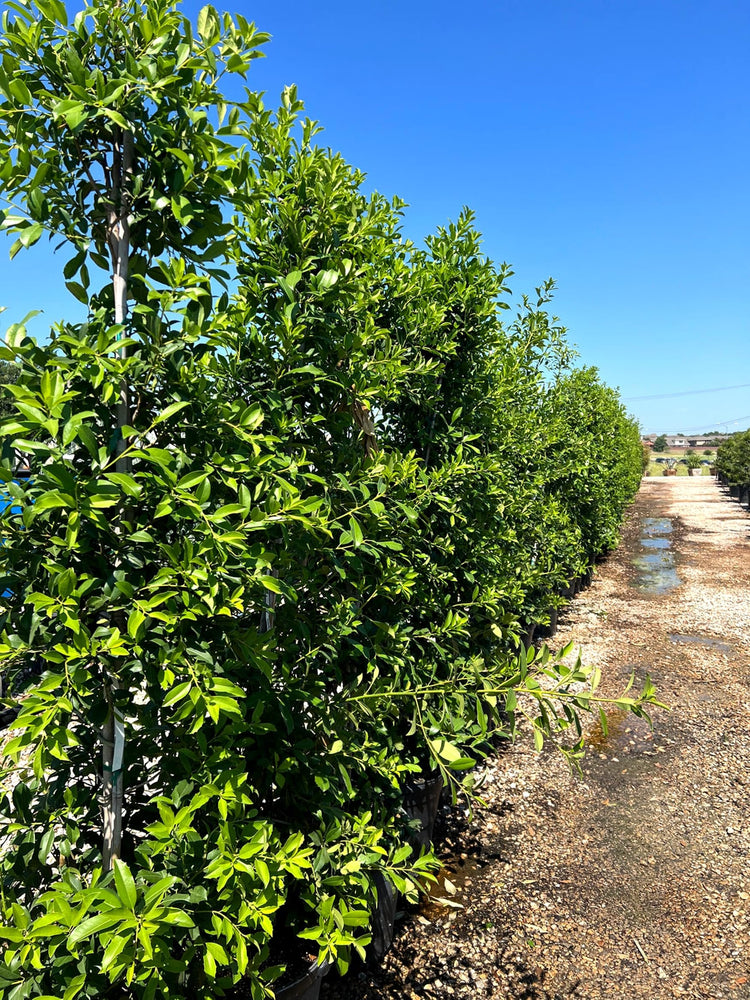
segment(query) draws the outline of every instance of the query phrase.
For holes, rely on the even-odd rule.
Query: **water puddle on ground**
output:
[[[670,539],[657,537],[643,537],[641,540],[641,545],[646,548],[653,549],[669,549],[671,545]]]
[[[643,517],[642,532],[643,536],[660,535],[664,535],[671,534],[673,530],[673,523],[671,519],[666,517],[659,518]]]
[[[444,866],[438,873],[437,882],[429,886],[429,895],[425,897],[419,907],[419,915],[422,919],[433,923],[441,921],[463,909],[462,898],[465,894],[471,895],[472,884],[487,865],[477,858],[448,858],[444,859]]]
[[[696,644],[723,653],[730,654],[733,650],[732,644],[710,637],[697,635],[673,633],[669,635],[670,641],[677,644]]]
[[[653,734],[648,722],[623,709],[613,709],[606,713],[606,732],[598,720],[586,734],[585,742],[588,750],[603,756],[614,754],[625,754],[652,749]]]
[[[658,596],[668,593],[682,582],[677,572],[675,559],[670,536],[675,528],[670,518],[648,518],[643,518],[641,527],[640,550],[633,558],[633,564],[638,572],[635,585],[644,594]]]

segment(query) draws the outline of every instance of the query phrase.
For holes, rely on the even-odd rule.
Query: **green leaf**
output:
[[[294,290],[302,276],[302,272],[298,271],[292,271],[285,277],[277,276],[276,281],[282,289],[290,303],[295,303],[295,298]]]
[[[56,490],[52,490],[42,495],[34,504],[31,513],[34,516],[49,510],[59,508],[68,508],[72,506],[69,499]]]
[[[182,490],[187,490],[207,479],[209,474],[207,471],[198,471],[189,473],[179,479],[176,485],[176,488]]]
[[[84,988],[86,981],[86,977],[85,973],[82,973],[72,979],[63,996],[63,1000],[73,1000]]]
[[[317,284],[320,291],[326,291],[333,287],[338,282],[339,274],[336,270],[326,270],[318,276]]]
[[[120,899],[129,910],[134,911],[137,898],[137,894],[134,879],[127,864],[117,857],[113,864],[114,877],[118,895]]]
[[[447,765],[451,770],[458,771],[468,770],[476,766],[476,761],[467,757],[460,757],[455,760],[453,760]]]
[[[229,965],[229,960],[225,950],[218,942],[207,941],[206,944],[206,949],[214,958],[217,964],[222,965]]]
[[[217,966],[215,959],[208,949],[203,955],[203,964],[204,970],[207,976],[212,979],[216,977]]]
[[[38,855],[39,860],[46,864],[46,860],[52,849],[55,838],[55,831],[53,827],[46,831],[41,840]]]
[[[193,686],[193,680],[188,680],[177,685],[169,691],[163,702],[164,707],[168,707],[183,699],[188,693]]]
[[[44,233],[44,226],[40,223],[34,223],[24,230],[19,237],[21,244],[25,247],[29,247],[35,244],[41,237]]]
[[[358,521],[352,515],[349,519],[349,528],[355,547],[359,547],[365,539]]]
[[[131,474],[114,472],[105,474],[105,478],[114,484],[120,486],[127,495],[134,497],[140,496],[142,490],[141,486]]]
[[[253,430],[263,422],[264,417],[263,410],[257,405],[248,406],[242,413],[239,420],[240,426],[246,430]]]
[[[145,620],[145,616],[141,610],[136,608],[128,615],[127,630],[129,636],[134,639],[137,638],[139,629]]]
[[[193,919],[185,912],[174,908],[170,908],[163,915],[162,921],[170,926],[190,928],[195,926]]]
[[[449,764],[462,759],[462,754],[455,746],[444,739],[437,740],[428,740],[429,745],[434,755],[442,761]]]
[[[77,581],[75,572],[72,568],[68,568],[59,574],[57,578],[57,591],[61,598],[66,598],[72,594],[75,589]]]
[[[68,21],[67,12],[64,4],[59,0],[35,0],[36,6],[45,17],[53,22],[57,22],[66,28]]]
[[[89,302],[89,297],[87,291],[80,283],[73,281],[69,281],[64,284],[67,289],[74,297],[78,301],[87,306]]]
[[[219,40],[221,30],[219,17],[217,11],[213,6],[207,5],[201,9],[198,16],[197,23],[197,28],[199,36],[206,45],[212,45]]]
[[[114,909],[96,915],[86,919],[72,931],[69,937],[70,944],[74,946],[89,937],[99,932],[122,922],[129,914],[125,909]]]
[[[22,78],[18,76],[15,76],[9,80],[8,87],[9,92],[14,99],[22,105],[29,106],[32,104],[32,97],[28,88]]]
[[[63,270],[64,278],[68,280],[72,279],[73,275],[76,274],[84,262],[86,257],[85,252],[79,251],[65,264]]]
[[[112,937],[107,945],[105,949],[102,961],[102,971],[107,972],[109,968],[113,965],[116,959],[128,944],[132,938],[132,934],[119,934]]]
[[[111,108],[101,107],[100,113],[113,122],[119,127],[125,130],[131,130],[131,124],[117,111]]]
[[[169,419],[177,413],[191,404],[189,400],[180,401],[174,402],[165,408],[157,417],[153,422],[152,426],[155,426]]]

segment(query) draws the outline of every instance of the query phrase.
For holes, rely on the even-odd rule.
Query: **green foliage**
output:
[[[245,74],[264,37],[245,21],[203,9],[195,32],[167,0],[95,3],[70,24],[60,0],[9,3],[0,40],[0,195],[12,202],[2,226],[18,235],[12,255],[49,233],[73,245],[65,273],[71,295],[89,307],[85,324],[59,323],[43,345],[14,323],[0,354],[19,376],[7,386],[11,407],[0,427],[0,476],[12,501],[0,520],[0,660],[17,716],[0,775],[2,900],[0,997],[221,997],[242,979],[256,998],[270,995],[277,973],[274,939],[291,933],[346,970],[352,952],[364,953],[380,874],[410,899],[435,869],[434,857],[414,852],[399,804],[410,777],[436,769],[453,788],[471,789],[471,770],[499,735],[559,736],[572,761],[580,754],[581,712],[598,711],[597,676],[563,651],[527,651],[518,641],[529,622],[544,622],[568,582],[615,542],[622,513],[641,477],[637,428],[593,369],[576,369],[559,322],[547,313],[551,281],[504,324],[502,299],[510,272],[485,258],[469,211],[416,248],[400,236],[401,202],[362,193],[363,174],[319,146],[292,87],[273,112],[252,92],[235,105],[219,89],[224,74]],[[108,275],[127,220],[129,316],[119,323]],[[122,846],[105,851],[111,786],[123,787]],[[656,698],[648,686],[616,703],[641,715]]]
[[[13,385],[17,381],[19,372],[16,365],[7,361],[5,362],[0,362],[0,386],[8,386]],[[5,390],[9,395],[0,396],[0,418],[4,418],[9,416],[16,411],[11,401],[10,390]]]
[[[716,466],[720,474],[732,485],[744,485],[750,483],[750,430],[733,434],[719,445],[716,455]]]
[[[656,437],[653,446],[653,451],[661,453],[668,450],[668,444],[667,439],[665,435],[660,435]]]

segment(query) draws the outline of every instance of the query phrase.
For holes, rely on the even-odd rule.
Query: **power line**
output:
[[[700,433],[704,427],[709,426],[713,429],[726,425],[734,424],[746,421],[750,421],[750,414],[741,417],[733,418],[726,420],[721,420],[705,422],[697,428],[688,429],[685,433],[688,434]]]
[[[624,402],[647,401],[673,398],[690,395],[710,393],[735,389],[750,388],[750,384],[738,385],[719,387],[708,389],[698,389],[665,394],[648,395],[636,397],[628,397],[623,399]]]

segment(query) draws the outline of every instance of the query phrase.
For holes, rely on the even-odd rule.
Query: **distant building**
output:
[[[665,435],[668,449],[696,448],[714,448],[727,439],[730,435],[718,435],[702,436]],[[642,443],[652,449],[654,442],[659,435],[651,434],[642,438]]]

